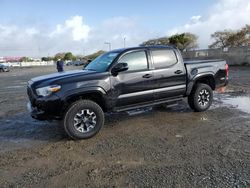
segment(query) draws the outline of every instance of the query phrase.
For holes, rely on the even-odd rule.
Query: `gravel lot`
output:
[[[80,141],[73,141],[67,138],[59,122],[41,122],[31,119],[26,110],[26,104],[28,100],[26,94],[26,82],[32,77],[49,73],[55,72],[55,67],[39,67],[35,68],[12,69],[10,73],[0,73],[0,187],[141,187],[250,187],[250,67],[230,67],[230,84],[224,94],[215,93],[215,101],[211,109],[203,113],[194,113],[188,107],[185,101],[176,106],[169,108],[160,107],[151,109],[151,108],[119,114],[107,114],[105,126],[98,135],[91,139]],[[77,67],[66,67],[71,70]]]

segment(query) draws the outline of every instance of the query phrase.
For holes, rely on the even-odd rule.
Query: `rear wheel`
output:
[[[96,103],[92,101],[88,100],[81,100],[83,101],[78,101],[71,106],[66,113],[63,122],[65,131],[71,138],[76,139],[86,139],[92,137],[97,134],[103,125],[104,123],[104,115],[103,111],[100,106]]]
[[[205,111],[206,110],[211,106],[213,99],[213,92],[210,86],[206,84],[197,84],[194,88],[191,93],[188,97],[188,103],[191,109],[192,109],[197,112]]]

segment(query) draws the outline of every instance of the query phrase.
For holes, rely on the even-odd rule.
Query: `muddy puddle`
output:
[[[0,153],[13,150],[13,149],[17,149],[25,147],[32,147],[38,144],[46,143],[52,141],[56,141],[61,139],[65,137],[64,133],[59,126],[57,122],[37,121],[33,119],[26,113],[22,114],[19,114],[7,119],[0,119]]]
[[[225,94],[222,95],[218,98],[217,98],[223,105],[228,107],[237,109],[243,112],[248,113],[250,114],[250,96],[233,96]]]

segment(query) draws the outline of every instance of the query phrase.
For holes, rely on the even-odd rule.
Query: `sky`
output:
[[[212,41],[210,35],[214,32],[219,30],[230,29],[236,30],[250,23],[250,0],[191,0],[187,1],[151,0],[130,0],[122,1],[108,0],[102,1],[93,0],[89,1],[79,0],[45,0],[41,1],[27,0],[0,0],[0,56],[29,56],[34,57],[51,56],[59,52],[65,52],[69,51],[79,55],[86,55],[94,52],[98,50],[108,50],[109,46],[105,42],[111,43],[112,49],[121,48],[124,46],[124,37],[126,47],[131,46],[137,46],[146,40],[158,37],[168,36],[177,33],[190,32],[196,34],[198,37],[199,48],[206,48]]]

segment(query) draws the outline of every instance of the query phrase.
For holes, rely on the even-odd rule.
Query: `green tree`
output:
[[[246,25],[246,26],[237,31],[227,30],[222,31],[218,31],[212,34],[211,37],[214,41],[210,46],[209,44],[209,48],[220,48],[231,47],[235,47],[250,46],[250,25]]]
[[[189,33],[184,33],[180,34],[172,35],[173,36],[169,37],[169,44],[175,45],[176,47],[182,51],[185,51],[199,47],[198,46],[197,41],[198,37],[196,35]]]
[[[70,52],[68,52],[66,53],[65,54],[63,59],[65,60],[69,60],[74,61],[76,60],[76,57]]]
[[[228,46],[231,47],[236,47],[249,46],[250,44],[250,25],[246,25],[246,26],[241,29],[242,30],[237,31],[232,35],[229,37],[228,42]]]
[[[19,60],[22,62],[26,62],[30,61],[30,58],[26,57],[23,57]]]
[[[42,57],[41,60],[44,61],[52,61],[53,59],[53,57]]]
[[[140,43],[140,46],[144,46],[157,45],[168,45],[169,43],[169,39],[166,37],[160,37],[162,38],[151,39],[142,43],[141,45]]]
[[[65,55],[65,53],[57,53],[54,57],[54,61],[58,61],[59,59],[63,60]]]
[[[46,57],[42,57],[41,60],[44,61],[48,61],[48,58]]]
[[[99,51],[98,51],[92,54],[85,56],[84,58],[88,60],[92,60],[105,53],[107,53],[105,51],[101,50]]]
[[[153,39],[144,42],[139,46],[161,45],[173,45],[177,47],[182,51],[193,49],[198,47],[197,41],[198,37],[195,35],[191,33],[181,33],[183,34],[179,34],[173,35],[169,37],[164,37]]]
[[[81,55],[77,55],[76,54],[75,59],[81,61],[86,61],[85,56]]]
[[[210,46],[209,44],[209,48],[223,48],[228,47],[228,41],[231,36],[234,35],[234,32],[229,30],[226,30],[222,31],[218,31],[212,34],[211,37],[212,38],[215,40]]]

